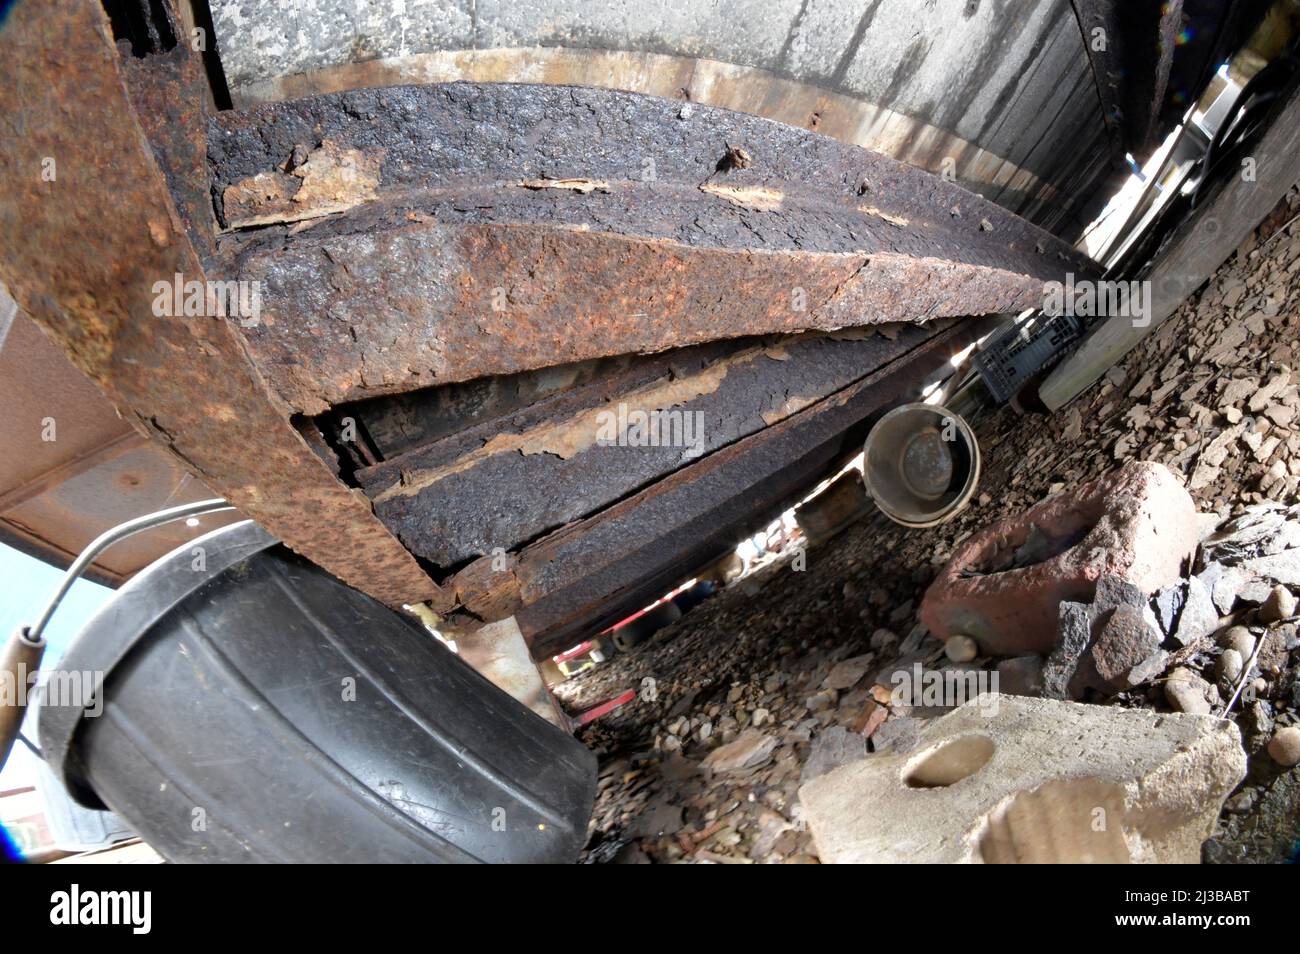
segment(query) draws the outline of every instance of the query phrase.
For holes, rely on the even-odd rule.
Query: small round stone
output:
[[[1256,640],[1247,627],[1243,626],[1232,626],[1224,634],[1221,643],[1225,650],[1235,650],[1240,656],[1243,661],[1251,656],[1255,648]]]
[[[1175,710],[1195,714],[1207,715],[1213,710],[1207,694],[1211,689],[1197,673],[1185,667],[1178,667],[1168,675],[1164,688],[1166,699]]]
[[[1221,677],[1228,682],[1234,684],[1239,678],[1243,669],[1244,661],[1240,653],[1234,649],[1225,649],[1221,656],[1219,663],[1219,669]]]
[[[1295,616],[1297,609],[1297,597],[1284,585],[1279,584],[1274,587],[1265,601],[1258,610],[1258,616],[1261,622],[1272,623]]]
[[[1290,767],[1300,764],[1300,727],[1289,726],[1278,730],[1268,745],[1267,749],[1269,754],[1279,765]]]
[[[956,635],[949,638],[945,645],[945,653],[950,660],[957,663],[969,662],[978,656],[978,647],[975,641],[969,637],[962,635]]]

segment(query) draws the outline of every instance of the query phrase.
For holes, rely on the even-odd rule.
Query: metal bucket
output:
[[[864,474],[868,490],[881,511],[897,523],[914,528],[930,527],[950,519],[967,505],[975,491],[980,473],[980,454],[975,435],[961,416],[943,407],[923,404],[909,404],[895,408],[884,415],[871,431],[865,443]]]

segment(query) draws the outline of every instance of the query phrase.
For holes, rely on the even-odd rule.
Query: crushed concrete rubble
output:
[[[846,765],[801,787],[799,796],[821,860],[842,863],[1043,863],[1187,863],[1199,861],[1202,842],[1211,835],[1224,800],[1245,774],[1246,760],[1236,725],[1214,718],[990,695],[981,696],[931,723],[921,734],[915,755],[883,754]]]
[[[1205,788],[1188,778],[1181,817],[1198,819],[1179,842],[1182,855],[1216,863],[1294,861],[1300,842],[1300,767],[1295,764],[1300,723],[1300,416],[1300,240],[1300,224],[1276,231],[1300,212],[1296,190],[1215,275],[1104,378],[1054,417],[1023,415],[1008,407],[985,412],[973,420],[985,465],[976,499],[948,524],[908,531],[873,513],[803,554],[791,552],[727,587],[637,648],[559,685],[555,692],[571,713],[635,688],[637,699],[584,729],[581,738],[600,755],[599,790],[585,860],[592,862],[812,863],[836,859],[804,799],[828,781],[888,759],[911,765],[953,709],[985,691],[999,691],[1005,712],[1021,705],[1094,711],[1101,720],[1131,715],[1137,724],[1223,725],[1222,738],[1238,738],[1245,769],[1226,745],[1214,770],[1226,788]],[[945,633],[917,613],[936,578],[987,528],[1019,519],[1036,505],[1134,468],[1162,467],[1193,502],[1164,575],[1134,577],[1112,562],[1090,577],[1090,587],[1059,598],[1036,643],[994,646],[959,628]],[[999,820],[999,845],[1015,844],[1014,828],[1067,778],[1016,799],[1017,816]],[[1058,546],[1026,526],[1004,572]],[[947,653],[939,633],[972,637],[978,654]],[[743,745],[704,763],[748,734]]]

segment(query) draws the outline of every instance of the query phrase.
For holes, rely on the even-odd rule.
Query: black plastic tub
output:
[[[483,679],[414,620],[350,588],[286,549],[251,521],[220,529],[167,555],[134,578],[90,621],[61,660],[60,670],[103,674],[101,694],[93,706],[42,705],[38,732],[46,759],[79,803],[115,810],[170,862],[573,862],[583,843],[595,790],[595,758],[584,746]]]

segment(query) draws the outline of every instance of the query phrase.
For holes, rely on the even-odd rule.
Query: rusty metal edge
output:
[[[442,605],[443,593],[374,515],[364,497],[338,481],[289,424],[288,409],[269,392],[230,323],[224,318],[160,318],[153,315],[154,282],[182,277],[205,282],[205,273],[135,112],[104,10],[91,0],[30,0],[12,9],[0,33],[0,57],[9,81],[0,90],[0,271],[18,303],[114,403],[133,426],[164,447],[211,487],[296,550],[345,582],[389,604],[428,600]],[[41,177],[49,158],[58,170],[53,180]]]

